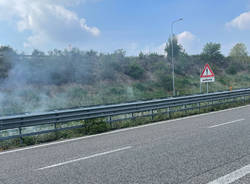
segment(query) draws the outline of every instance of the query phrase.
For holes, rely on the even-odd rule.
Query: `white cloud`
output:
[[[179,43],[184,45],[189,43],[195,40],[195,37],[191,32],[185,31],[177,35],[177,38]]]
[[[14,22],[17,26],[18,31],[22,32],[25,31],[30,31],[31,35],[29,36],[23,46],[30,47],[35,47],[39,48],[42,44],[43,45],[55,42],[56,43],[63,43],[67,44],[85,40],[92,36],[95,37],[99,35],[100,31],[97,27],[89,26],[84,18],[80,18],[76,13],[68,9],[67,10],[67,6],[72,6],[88,0],[22,0],[0,0],[0,19]],[[90,0],[95,1],[97,0]]]
[[[241,14],[237,17],[230,21],[231,22],[226,23],[226,26],[229,27],[236,28],[242,30],[250,30],[250,11],[246,12],[245,12]]]
[[[177,35],[178,43],[182,45],[185,50],[188,54],[197,54],[201,52],[202,46],[199,39],[193,34],[191,32],[185,31]],[[167,54],[165,51],[166,43],[163,43],[158,45],[154,44],[148,44],[147,46],[141,47],[138,46],[137,50],[136,51],[137,54],[141,51],[146,54],[155,53],[166,56]],[[143,49],[140,49],[141,48]]]
[[[177,35],[176,34],[179,44],[181,44],[187,53],[192,54],[199,53],[199,51],[201,46],[200,41],[195,35],[188,31],[185,31],[181,33]]]
[[[162,55],[166,55],[165,49],[166,45],[166,43],[162,43],[162,44],[157,47],[156,46],[155,52]]]
[[[185,31],[181,33],[176,36],[178,40],[178,41],[184,48],[185,49],[189,49],[192,45],[196,38],[191,32]]]

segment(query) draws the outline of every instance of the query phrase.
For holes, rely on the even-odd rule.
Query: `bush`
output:
[[[244,68],[241,64],[237,63],[233,63],[226,69],[226,73],[233,75],[237,74],[237,72],[238,72],[244,69]]]
[[[140,83],[136,83],[134,86],[135,88],[141,91],[143,91],[147,90],[147,88],[144,84]]]
[[[139,79],[143,78],[144,74],[144,72],[145,72],[143,68],[136,63],[134,62],[135,63],[131,63],[126,67],[125,74],[126,74],[131,77],[135,79]]]
[[[228,79],[229,78],[225,78],[223,75],[223,77],[219,77],[217,80],[222,84],[226,86],[227,86],[229,82]]]
[[[102,119],[89,119],[91,120],[86,120],[86,125],[85,123],[87,130],[88,134],[95,134],[104,132],[109,130],[110,128],[108,124]]]
[[[236,68],[231,65],[231,66],[226,69],[226,73],[233,75],[237,74],[237,72]]]
[[[159,72],[156,74],[158,83],[156,84],[160,87],[164,87],[163,88],[168,91],[172,91],[172,79],[171,75],[168,75],[163,72]]]

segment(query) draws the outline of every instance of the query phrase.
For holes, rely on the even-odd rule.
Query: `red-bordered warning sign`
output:
[[[212,70],[209,65],[210,64],[206,64],[202,73],[201,72],[200,81],[203,82],[214,82],[215,80],[215,76]]]

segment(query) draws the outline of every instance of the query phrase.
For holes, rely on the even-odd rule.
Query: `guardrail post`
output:
[[[133,111],[131,114],[132,118],[133,121],[134,117],[135,119]]]
[[[199,114],[200,112],[200,101],[198,104]]]
[[[151,120],[155,119],[154,118],[154,113],[152,108],[151,113]]]
[[[107,117],[110,119],[108,120],[110,125],[111,130],[112,128],[112,116]]]
[[[21,127],[17,128],[19,129],[20,140],[20,144],[23,144],[22,129]]]
[[[168,106],[167,111],[168,117],[170,120],[170,110]]]
[[[88,126],[85,118],[84,123],[84,132],[86,136],[88,132],[87,127]]]
[[[55,132],[54,130],[56,138],[57,139],[58,138],[57,127],[56,121],[54,124],[53,122],[54,128]]]
[[[168,111],[169,119],[171,119],[171,110],[169,106]]]

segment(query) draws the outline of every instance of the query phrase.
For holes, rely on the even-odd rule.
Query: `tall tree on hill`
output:
[[[214,43],[210,42],[205,45],[201,54],[201,57],[203,61],[213,63],[219,65],[223,64],[224,58],[224,57],[221,53],[221,45],[218,43]]]
[[[231,61],[238,62],[246,62],[248,59],[248,54],[246,45],[242,43],[237,43],[231,50],[229,54],[229,57],[233,60]]]
[[[178,43],[177,37],[175,35],[173,38],[173,56],[176,60],[177,59],[179,55],[183,52],[183,49],[181,45],[179,44]],[[165,52],[167,53],[167,57],[170,58],[171,58],[172,54],[172,48],[171,41],[171,37],[169,37],[167,44],[166,42]]]

